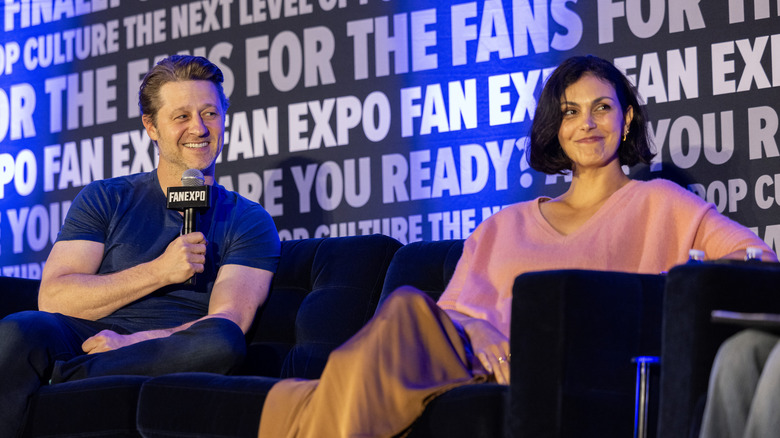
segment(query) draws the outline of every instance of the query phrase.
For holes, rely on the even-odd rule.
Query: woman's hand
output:
[[[469,337],[475,354],[487,371],[495,376],[497,383],[508,385],[510,382],[510,369],[509,364],[511,355],[510,355],[508,338],[499,331],[490,323],[481,319],[471,318],[463,324],[464,329]]]
[[[510,369],[509,365],[511,354],[510,356],[509,342],[508,338],[486,320],[470,317],[454,311],[447,310],[448,315],[454,320],[461,324],[469,338],[475,355],[487,372],[493,374],[498,384],[510,384]]]

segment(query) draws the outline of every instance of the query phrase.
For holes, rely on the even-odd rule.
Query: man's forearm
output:
[[[97,274],[103,259],[104,245],[98,242],[84,241],[73,241],[57,242],[52,249],[48,260],[44,268],[39,296],[39,309],[92,320],[101,318],[111,314],[118,309],[166,285],[184,282],[197,272],[202,272],[205,261],[206,241],[202,233],[190,233],[173,240],[162,254],[154,259],[114,273],[101,275]]]
[[[85,353],[90,354],[100,353],[114,350],[136,344],[144,341],[168,337],[175,333],[186,329],[204,318],[172,328],[166,329],[156,329],[137,332],[129,334],[119,334],[111,330],[104,330],[89,338],[81,345]]]
[[[151,262],[138,265],[123,271],[105,275],[93,274],[68,274],[46,279],[42,282],[39,297],[39,310],[58,313],[90,320],[95,320],[109,315],[120,308],[147,295],[165,285],[158,277],[150,265]]]

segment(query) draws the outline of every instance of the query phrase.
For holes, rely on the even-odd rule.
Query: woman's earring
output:
[[[626,130],[623,136],[622,141],[624,141],[625,142],[627,138],[628,132],[628,130]]]

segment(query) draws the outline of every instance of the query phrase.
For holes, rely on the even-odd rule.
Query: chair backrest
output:
[[[401,245],[397,240],[381,235],[358,236],[283,241],[279,266],[273,281],[267,302],[259,309],[252,328],[248,334],[248,356],[245,366],[239,373],[277,377],[318,378],[331,351],[351,337],[372,317],[377,305],[390,261]]]
[[[40,284],[40,280],[36,280],[11,277],[0,277],[0,319],[10,314],[26,310],[38,310],[37,297]]]
[[[445,240],[443,241],[422,241],[410,243],[398,250],[391,261],[383,287],[380,304],[386,299],[388,295],[401,286],[412,286],[428,294],[433,300],[437,300],[448,284],[463,250],[463,240]]]

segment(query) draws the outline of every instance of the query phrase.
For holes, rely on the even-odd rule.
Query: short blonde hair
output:
[[[163,85],[170,82],[193,80],[203,80],[212,82],[216,87],[222,106],[222,110],[227,111],[230,102],[224,93],[222,85],[224,78],[222,71],[214,64],[204,57],[184,55],[173,55],[158,62],[145,76],[139,90],[139,107],[142,114],[149,117],[156,126],[157,114],[161,105],[159,93]]]

